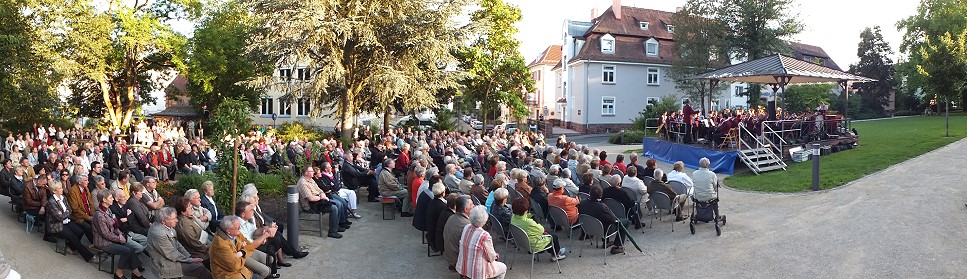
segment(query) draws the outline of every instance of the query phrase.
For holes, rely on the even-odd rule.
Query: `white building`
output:
[[[552,69],[556,66],[561,63],[561,45],[552,45],[542,52],[540,56],[528,65],[532,78],[535,82],[536,92],[529,92],[527,95],[527,103],[531,113],[530,117],[534,119],[538,119],[543,116],[546,119],[556,119],[557,111],[556,103],[559,99],[556,94],[557,86],[557,82],[555,73]]]
[[[668,77],[673,61],[678,57],[674,50],[674,39],[675,25],[671,20],[675,13],[642,8],[621,6],[620,1],[616,0],[611,7],[589,22],[566,20],[563,26],[562,63],[552,68],[556,81],[556,119],[560,119],[559,125],[583,133],[607,133],[629,128],[633,120],[647,105],[649,100],[656,100],[669,94],[680,99],[685,97],[676,87],[675,81]],[[712,100],[712,109],[745,107],[748,99],[738,95],[746,89],[746,84],[720,84],[720,93],[717,98]],[[838,69],[836,65],[820,47],[791,42],[793,57]]]

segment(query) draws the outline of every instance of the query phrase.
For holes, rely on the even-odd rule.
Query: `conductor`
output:
[[[685,99],[683,102],[683,107],[682,111],[683,115],[683,121],[685,124],[685,137],[683,141],[684,143],[688,144],[692,143],[693,129],[693,118],[696,113],[696,111],[691,108],[689,99]]]

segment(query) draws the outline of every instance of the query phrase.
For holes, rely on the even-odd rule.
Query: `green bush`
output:
[[[304,139],[311,141],[321,140],[324,136],[324,134],[309,127],[306,127],[303,123],[299,122],[289,122],[281,125],[277,132],[277,136],[285,142],[289,142],[295,138]]]
[[[211,181],[214,183],[218,182],[217,176],[211,172],[207,172],[201,175],[195,174],[179,176],[175,185],[175,189],[178,195],[183,195],[187,190],[192,189],[197,189],[201,192],[201,185],[206,181]]]
[[[251,183],[254,183],[259,190],[259,194],[265,196],[276,196],[285,194],[287,185],[294,184],[294,182],[287,182],[283,174],[255,174],[252,178]],[[292,176],[291,172],[288,172],[290,176]]]
[[[454,121],[457,117],[456,113],[453,112],[448,109],[444,108],[436,112],[436,119],[434,120],[435,128],[436,130],[445,131],[452,131],[457,129],[457,126]]]
[[[658,118],[666,112],[670,114],[678,111],[680,107],[675,96],[671,95],[668,95],[660,97],[659,101],[651,103],[650,107],[646,106],[646,108],[640,112],[638,116],[632,120],[633,129],[645,131],[647,126],[647,119]],[[658,123],[650,123],[656,125]]]
[[[646,136],[646,132],[641,130],[630,130],[623,133],[617,133],[612,135],[609,139],[609,143],[616,144],[638,144],[642,143],[643,138]]]

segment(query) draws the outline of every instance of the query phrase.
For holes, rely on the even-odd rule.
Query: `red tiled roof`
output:
[[[622,6],[622,19],[616,19],[611,7],[594,20],[594,25],[589,29],[588,33],[609,33],[615,36],[622,35],[626,36],[649,37],[653,37],[658,39],[673,40],[673,34],[667,31],[667,24],[672,23],[673,12],[660,11],[656,10],[633,7]],[[648,30],[642,30],[639,24],[642,20],[649,22]]]
[[[187,94],[183,94],[188,91],[186,90],[188,81],[187,78],[182,75],[177,75],[172,81],[169,86],[165,88],[164,92],[166,93],[166,108],[176,107],[180,106],[184,106],[189,104],[189,98]]]
[[[667,25],[674,13],[634,7],[622,7],[622,20],[616,19],[611,7],[594,20],[594,24],[585,35],[586,42],[577,55],[568,61],[589,60],[631,62],[661,64],[671,64],[676,57],[672,33],[667,32]],[[615,52],[611,54],[601,53],[600,38],[605,34],[611,34],[615,39]],[[659,56],[647,56],[645,50],[645,41],[655,38],[659,43]],[[649,30],[642,30],[639,24],[642,20],[649,22]]]
[[[842,70],[829,56],[821,47],[806,44],[795,42],[789,42],[790,47],[793,51],[793,57],[797,59],[806,61],[813,62],[813,58],[821,58],[824,62],[820,65],[838,70]]]
[[[534,60],[528,67],[532,67],[538,65],[544,65],[553,66],[557,64],[561,61],[562,57],[562,45],[552,45],[547,47],[541,55],[541,56]]]
[[[614,54],[602,53],[600,41],[602,34],[593,34],[588,37],[584,46],[581,50],[574,58],[569,61],[588,60],[630,62],[660,64],[671,64],[677,56],[674,49],[674,42],[669,40],[658,40],[659,46],[659,52],[657,56],[647,56],[645,50],[645,42],[648,38],[631,37],[623,36],[615,36],[615,49]]]

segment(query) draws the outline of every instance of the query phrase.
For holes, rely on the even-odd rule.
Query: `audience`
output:
[[[63,186],[59,183],[54,183],[50,185],[51,198],[45,207],[47,216],[47,232],[52,235],[57,235],[65,239],[69,248],[78,253],[86,262],[95,259],[95,255],[89,251],[88,247],[82,244],[81,237],[87,234],[89,241],[93,242],[93,236],[70,217],[72,214],[72,209],[68,206],[68,202],[63,194]]]
[[[439,217],[443,211],[447,210],[447,203],[444,197],[446,188],[442,183],[437,183],[432,186],[433,199],[429,201],[425,211],[425,216],[424,218],[425,222],[426,240],[432,251],[442,251],[443,247],[438,247],[435,233],[437,229],[437,226],[441,226],[445,224],[438,223]]]
[[[130,270],[133,279],[143,279],[139,269],[142,265],[137,254],[144,250],[144,247],[127,237],[123,235],[119,229],[119,222],[116,217],[112,214],[108,208],[114,203],[114,197],[109,191],[98,191],[95,195],[95,200],[99,202],[97,209],[93,218],[94,226],[94,246],[108,253],[119,257],[114,273],[114,279],[124,278],[124,270]],[[87,177],[82,177],[80,178],[86,181]]]

